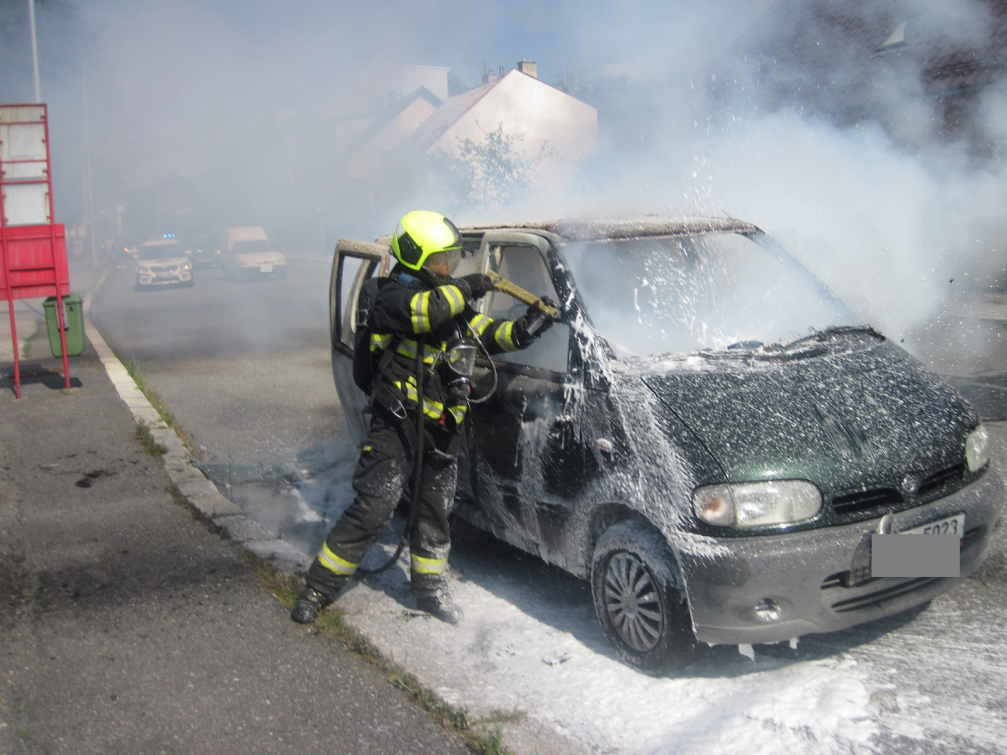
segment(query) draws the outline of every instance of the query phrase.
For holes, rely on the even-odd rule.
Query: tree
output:
[[[534,155],[526,155],[516,145],[524,140],[524,133],[506,133],[501,122],[494,131],[485,132],[485,140],[475,141],[470,138],[457,138],[457,151],[453,154],[441,149],[430,158],[435,182],[448,191],[455,205],[483,209],[500,207],[525,198],[534,191],[535,173],[542,160],[555,154],[545,141]]]

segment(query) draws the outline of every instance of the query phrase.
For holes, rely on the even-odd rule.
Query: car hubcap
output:
[[[609,561],[604,583],[604,596],[606,609],[612,625],[622,640],[636,651],[645,652],[657,647],[664,630],[664,622],[657,588],[649,572],[642,561],[632,553],[618,552]]]

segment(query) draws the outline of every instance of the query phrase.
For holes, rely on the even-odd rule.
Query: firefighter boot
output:
[[[335,599],[307,585],[299,595],[294,607],[291,612],[291,620],[301,624],[309,624],[313,623],[321,611]],[[339,590],[335,590],[333,594],[338,595]]]
[[[442,621],[456,626],[463,617],[462,609],[454,604],[447,588],[447,579],[442,575],[419,574],[413,573],[410,578],[418,609]]]

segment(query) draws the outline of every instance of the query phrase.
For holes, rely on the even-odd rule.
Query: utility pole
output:
[[[28,0],[28,6],[30,25],[34,80],[34,87],[35,103],[42,103],[37,51],[36,30],[34,4],[34,0]]]

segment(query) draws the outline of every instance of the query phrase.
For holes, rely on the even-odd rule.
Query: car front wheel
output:
[[[675,557],[661,534],[644,522],[628,521],[613,525],[603,534],[594,550],[592,573],[592,591],[596,613],[606,636],[620,657],[631,666],[652,675],[659,675],[685,666],[701,653],[693,633],[687,600]]]

